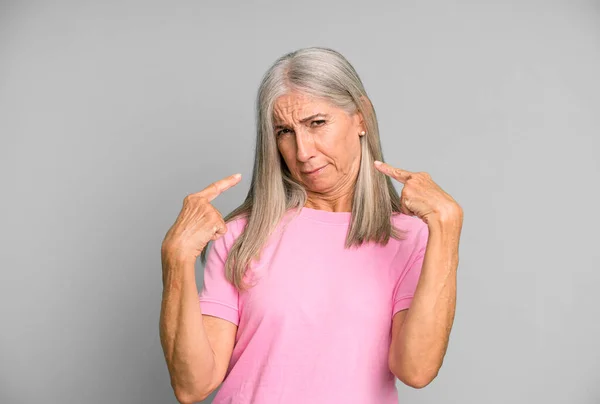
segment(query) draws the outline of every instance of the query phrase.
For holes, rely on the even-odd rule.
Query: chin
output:
[[[323,179],[318,181],[312,182],[305,182],[304,185],[306,189],[315,192],[325,192],[334,188],[337,182],[334,180],[327,180]]]

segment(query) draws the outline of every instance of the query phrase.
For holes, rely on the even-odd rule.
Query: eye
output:
[[[289,129],[281,129],[283,130],[279,130],[276,134],[276,136],[279,136],[285,134],[286,131],[289,131]]]
[[[311,122],[311,125],[316,123],[320,123],[319,124],[315,126],[320,126],[325,123],[325,120],[315,120]]]

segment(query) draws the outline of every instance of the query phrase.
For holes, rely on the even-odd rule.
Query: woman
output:
[[[166,235],[162,247],[163,281],[164,288],[160,327],[162,344],[175,395],[182,404],[200,401],[221,385],[213,403],[259,404],[288,403],[398,403],[395,377],[411,387],[422,388],[432,381],[441,367],[454,317],[459,240],[462,224],[462,208],[425,173],[407,171],[384,164],[375,112],[356,72],[343,56],[328,48],[305,48],[279,58],[264,76],[257,98],[257,146],[252,180],[246,202],[223,219],[210,201],[240,181],[239,174],[217,181],[198,193],[186,196],[181,213]],[[199,254],[205,263],[204,285],[198,299],[194,265]],[[401,196],[395,191],[391,177],[404,185]],[[215,241],[205,257],[205,246],[211,241]]]

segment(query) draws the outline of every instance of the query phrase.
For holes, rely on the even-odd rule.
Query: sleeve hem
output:
[[[202,314],[210,315],[224,319],[231,322],[237,326],[239,323],[239,313],[237,309],[232,307],[231,306],[217,301],[199,298]]]
[[[394,315],[398,312],[402,310],[407,309],[409,308],[411,303],[414,296],[415,295],[408,295],[395,300],[393,307],[393,310],[392,315]]]

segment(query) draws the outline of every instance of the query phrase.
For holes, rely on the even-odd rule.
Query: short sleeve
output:
[[[204,271],[204,281],[199,296],[200,307],[203,314],[219,317],[238,325],[239,321],[239,307],[238,309],[239,294],[236,288],[229,282],[225,276],[225,264],[228,253],[235,240],[233,234],[233,230],[236,226],[233,224],[228,223],[228,232],[214,242],[207,253]]]
[[[399,311],[409,308],[413,298],[421,272],[429,233],[427,225],[423,222],[422,223],[415,238],[413,252],[410,257],[405,268],[396,283],[394,290],[394,294],[392,316]]]

